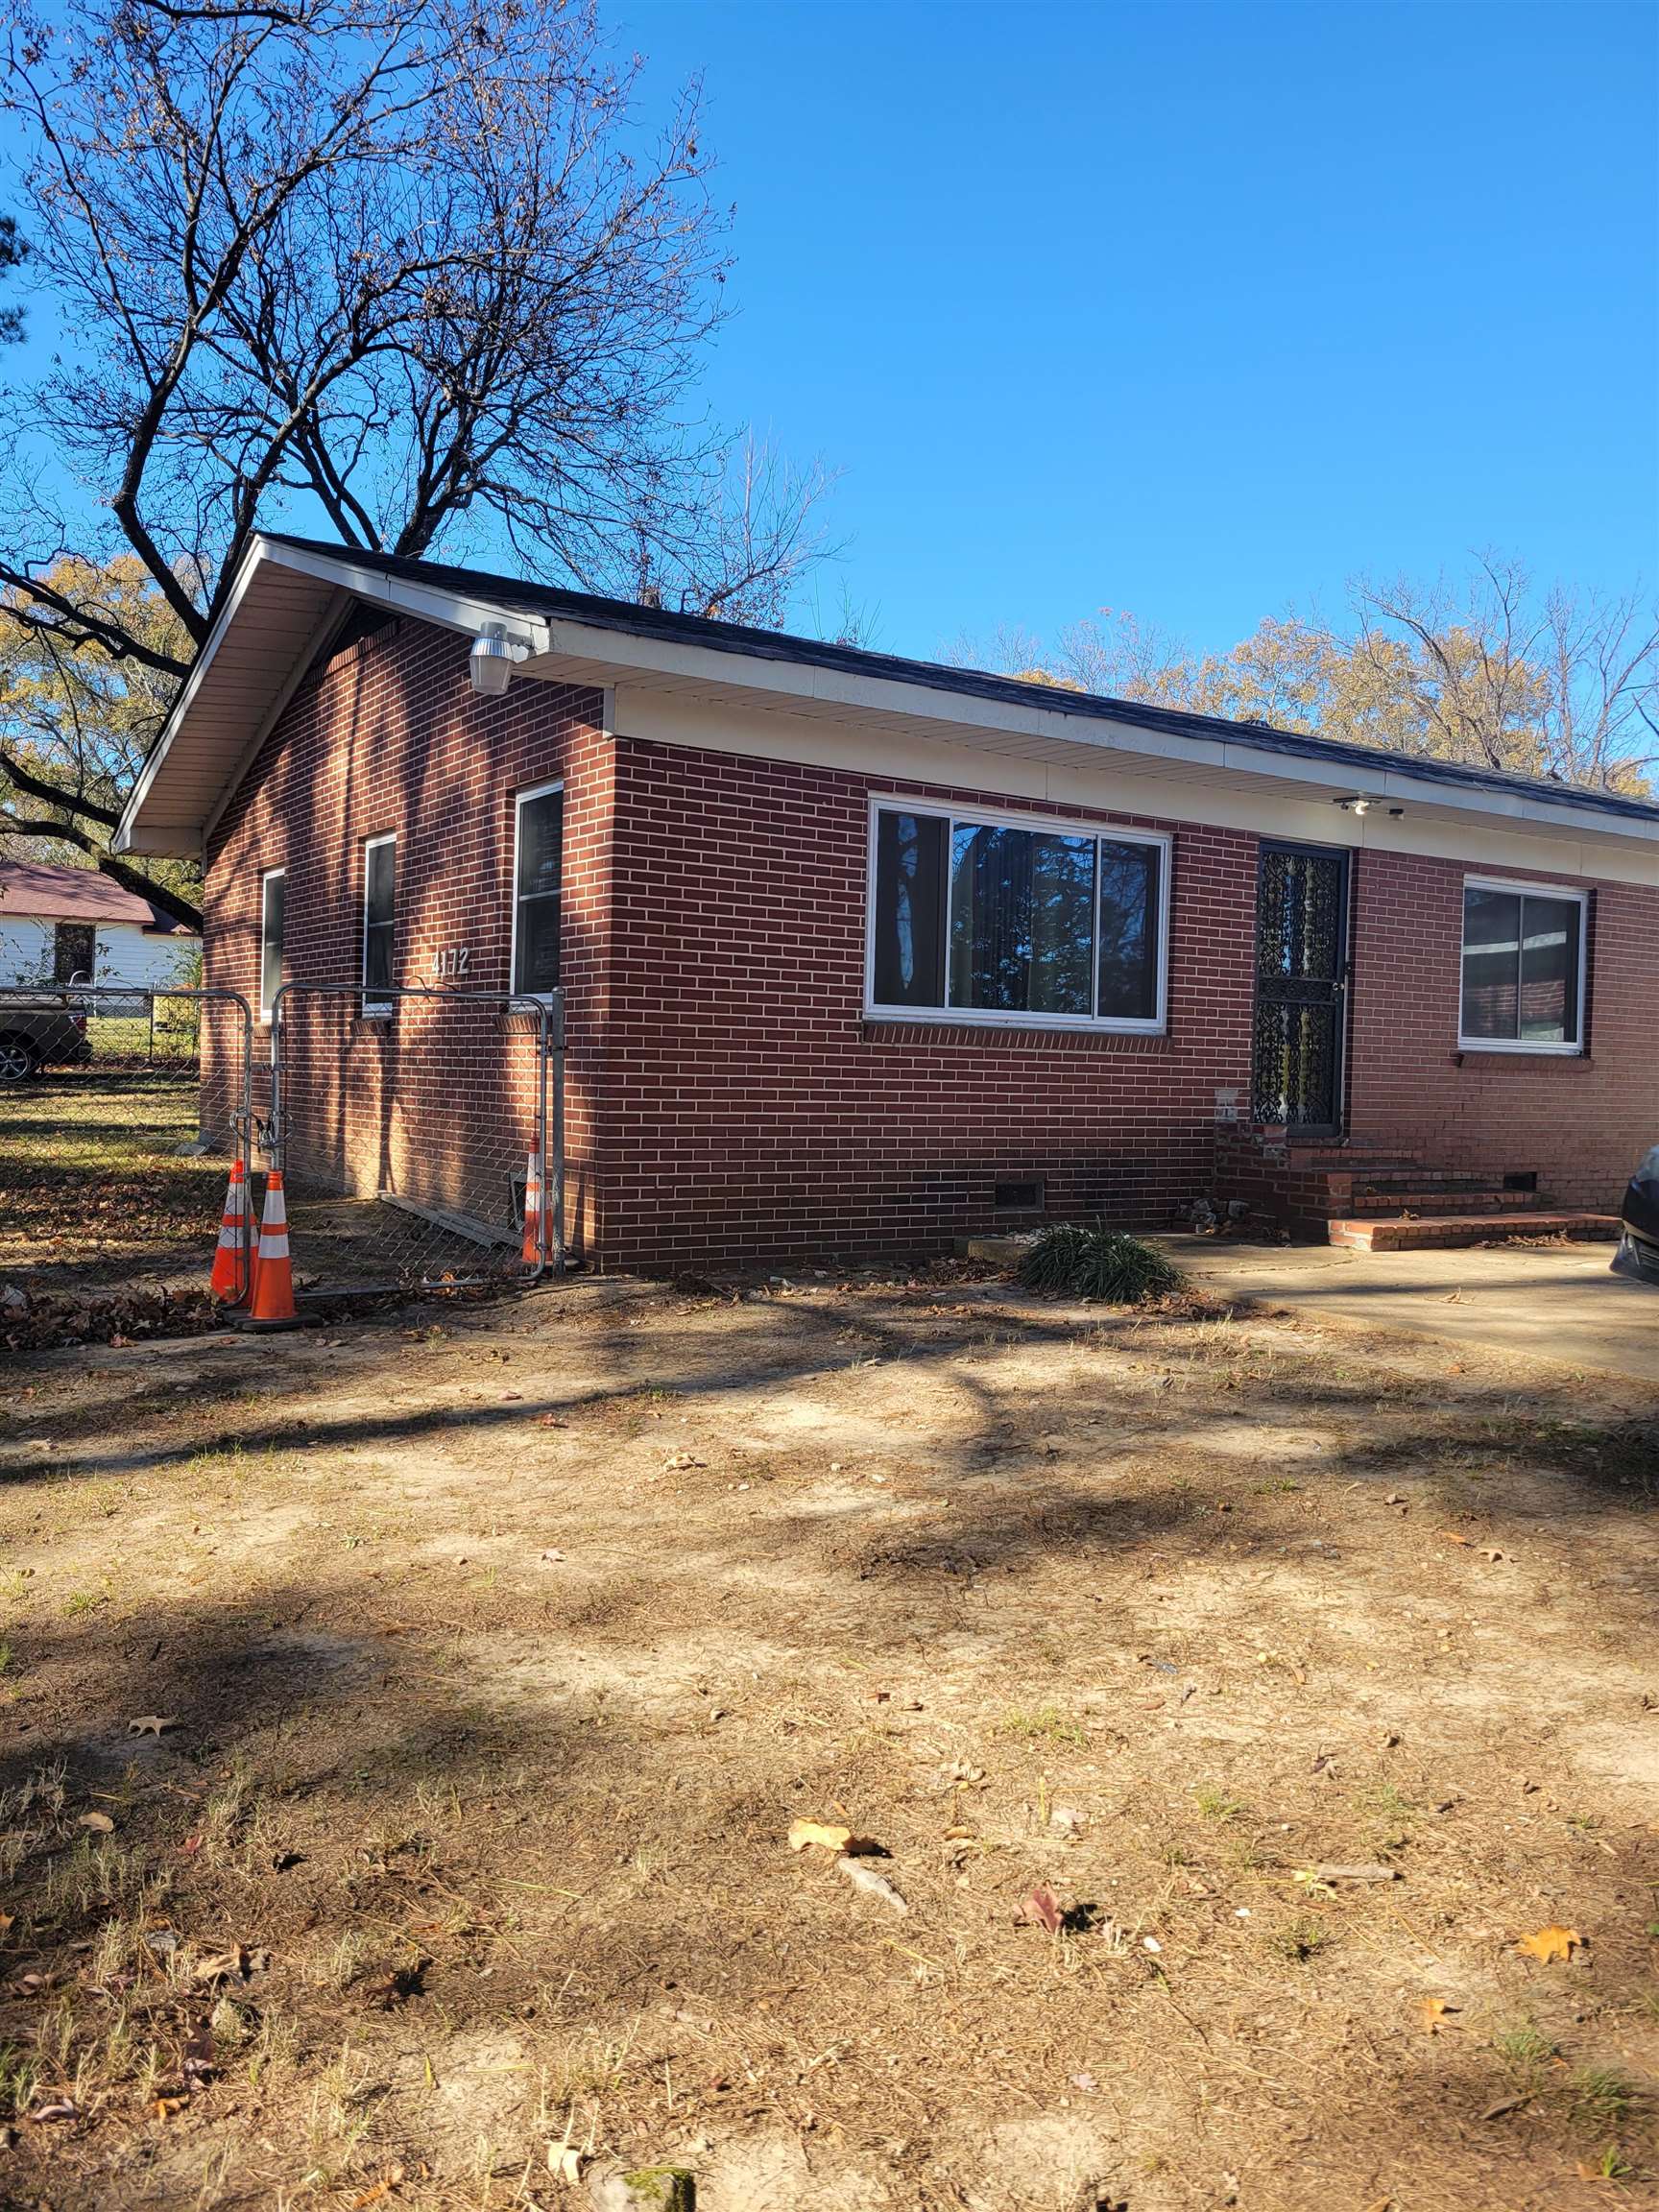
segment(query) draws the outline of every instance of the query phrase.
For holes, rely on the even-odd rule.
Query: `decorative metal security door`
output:
[[[1261,850],[1256,931],[1256,992],[1253,1066],[1253,1117],[1255,1121],[1311,1134],[1336,1134],[1343,1120],[1343,1064],[1347,974],[1348,855],[1329,849],[1265,844]]]

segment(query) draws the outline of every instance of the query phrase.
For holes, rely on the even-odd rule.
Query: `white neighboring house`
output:
[[[51,866],[23,861],[0,861],[0,986],[85,983],[123,985],[152,990],[187,986],[193,979],[201,938],[96,870]]]

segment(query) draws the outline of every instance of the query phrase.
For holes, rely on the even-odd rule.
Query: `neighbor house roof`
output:
[[[0,924],[9,918],[102,924],[127,924],[154,933],[174,933],[182,929],[157,908],[96,870],[56,866],[25,861],[0,861]]]
[[[483,571],[270,534],[252,539],[220,618],[195,664],[130,803],[116,838],[117,850],[195,853],[312,660],[354,597],[474,636],[498,625],[521,647],[524,677],[598,683],[891,730],[941,740],[948,734],[997,751],[1074,765],[1083,754],[1193,779],[1258,778],[1306,796],[1353,792],[1525,825],[1659,842],[1659,805],[1641,799],[1106,696],[633,604]]]

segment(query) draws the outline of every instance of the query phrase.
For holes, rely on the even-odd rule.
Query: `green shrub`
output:
[[[1121,1305],[1139,1304],[1166,1295],[1180,1286],[1180,1271],[1162,1253],[1135,1236],[1109,1231],[1103,1225],[1055,1224],[1042,1231],[1022,1258],[1019,1272],[1021,1283],[1029,1288]]]

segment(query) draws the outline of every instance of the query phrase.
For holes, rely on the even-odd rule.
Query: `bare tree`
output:
[[[958,641],[951,658],[1103,695],[1298,730],[1357,743],[1607,789],[1644,791],[1659,753],[1659,611],[1635,591],[1613,597],[1557,587],[1539,596],[1521,563],[1490,553],[1478,558],[1462,583],[1358,580],[1351,587],[1352,621],[1346,628],[1294,614],[1268,618],[1226,653],[1199,655],[1178,637],[1112,609],[1067,628],[1052,651],[1028,631],[1003,626],[983,642]]]
[[[12,0],[1,108],[22,139],[32,256],[68,339],[47,375],[14,400],[0,436],[13,457],[0,490],[0,626],[68,656],[93,655],[176,682],[212,627],[251,533],[275,517],[323,518],[343,543],[418,556],[495,534],[531,571],[629,595],[649,580],[671,603],[776,621],[791,581],[818,549],[814,509],[826,479],[729,443],[696,419],[689,404],[707,343],[723,317],[726,216],[712,202],[694,85],[650,143],[632,121],[637,64],[616,65],[589,0],[73,0],[47,14]],[[132,554],[176,628],[172,641],[79,588]],[[63,808],[78,815],[74,779],[48,774]]]
[[[18,268],[27,259],[28,249],[13,217],[0,214],[0,276],[4,276]],[[22,337],[24,329],[23,311],[14,304],[0,308],[0,344],[14,343]]]

